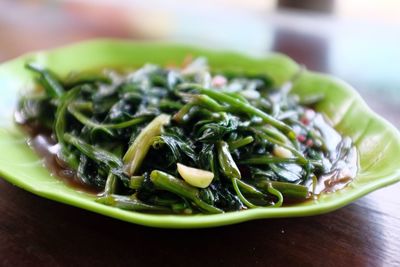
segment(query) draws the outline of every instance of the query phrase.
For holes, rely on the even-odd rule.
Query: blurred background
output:
[[[290,0],[204,0],[200,1],[180,0],[163,1],[159,0],[41,0],[27,0],[23,1],[0,0],[0,63],[32,50],[46,49],[86,39],[102,37],[111,37],[142,40],[166,40],[215,48],[235,50],[250,54],[257,55],[271,51],[278,51],[286,54],[310,69],[330,73],[347,81],[357,89],[373,109],[400,128],[400,0],[306,0],[302,1]]]

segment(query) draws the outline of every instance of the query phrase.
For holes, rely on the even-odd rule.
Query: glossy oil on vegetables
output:
[[[18,111],[18,122],[30,130],[33,146],[45,138],[59,170],[56,175],[92,189],[98,193],[97,202],[135,211],[187,214],[196,213],[219,213],[261,207],[277,207],[305,201],[318,195],[339,189],[349,183],[356,173],[356,152],[349,138],[339,136],[322,115],[313,111],[312,106],[319,100],[317,96],[301,100],[290,92],[292,81],[288,81],[281,88],[276,88],[267,76],[250,74],[245,72],[215,72],[207,66],[205,59],[199,58],[181,67],[148,65],[133,71],[117,71],[105,70],[95,73],[72,73],[64,79],[57,78],[52,72],[33,63],[28,65],[28,69],[37,73],[38,88],[31,94],[21,98]]]

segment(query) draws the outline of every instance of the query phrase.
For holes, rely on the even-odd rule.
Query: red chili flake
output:
[[[309,119],[304,116],[303,116],[300,120],[302,124],[307,125],[309,125],[310,121]]]
[[[308,147],[312,147],[314,144],[313,140],[312,139],[308,139],[306,142],[306,144]]]
[[[303,142],[306,141],[306,137],[304,135],[300,134],[301,135],[297,135],[297,139],[299,142]]]

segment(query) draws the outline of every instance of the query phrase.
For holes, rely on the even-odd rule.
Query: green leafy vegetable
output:
[[[30,63],[26,65],[27,68],[39,74],[39,78],[38,79],[40,83],[44,88],[48,97],[60,97],[62,96],[64,92],[64,88],[55,76],[54,74],[53,74],[49,71],[39,66]]]
[[[262,207],[274,208],[309,199],[316,196],[323,185],[335,186],[338,182],[348,183],[355,174],[354,146],[348,137],[341,138],[322,116],[301,103],[315,104],[321,96],[300,99],[289,92],[299,74],[278,89],[265,74],[250,75],[245,72],[211,73],[205,59],[201,58],[182,68],[169,68],[148,64],[134,71],[114,71],[73,73],[62,79],[49,70],[32,63],[26,65],[37,77],[38,87],[36,91],[21,98],[18,108],[19,115],[27,126],[35,129],[34,133],[45,135],[54,140],[51,153],[57,153],[56,161],[62,173],[69,173],[69,178],[100,191],[97,202],[127,210],[146,212],[191,214],[196,213],[217,213]]]

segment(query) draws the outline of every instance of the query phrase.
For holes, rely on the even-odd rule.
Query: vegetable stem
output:
[[[122,168],[122,163],[120,159],[115,155],[103,149],[95,147],[72,135],[68,133],[64,133],[64,140],[68,143],[74,146],[80,151],[88,157],[97,162],[105,164],[111,169],[117,169]]]
[[[279,190],[281,194],[285,197],[293,199],[299,199],[303,200],[307,198],[308,196],[308,189],[306,186],[295,184],[284,182],[274,181],[263,180],[255,182],[255,186],[262,191],[267,192],[265,191],[270,192],[268,191],[269,185],[270,185],[277,190]]]
[[[249,208],[256,208],[257,206],[253,204],[244,197],[239,188],[237,182],[240,179],[234,178],[232,180],[232,184],[235,191],[240,200]]]
[[[221,141],[217,143],[218,155],[218,161],[223,173],[227,178],[231,179],[236,178],[240,179],[241,178],[241,174],[235,162],[232,157],[231,153],[230,153],[228,144],[223,141]]]
[[[139,170],[140,166],[152,144],[154,137],[159,136],[161,133],[164,125],[168,124],[170,120],[170,116],[165,114],[161,114],[152,120],[140,133],[136,138],[127,151],[124,156],[123,159],[125,165],[124,168],[125,172],[130,176],[135,174]]]
[[[28,63],[27,65],[26,63],[26,68],[39,74],[39,80],[42,84],[45,90],[48,97],[57,97],[57,98],[61,97],[64,93],[64,88],[55,76],[47,70],[41,67],[36,65],[37,64]]]
[[[77,96],[79,92],[79,87],[75,87],[62,96],[56,111],[56,118],[54,130],[55,130],[57,140],[61,145],[65,144],[63,136],[65,132],[66,126],[66,115],[67,109],[69,105]]]
[[[230,151],[234,151],[236,149],[240,148],[249,144],[253,142],[254,140],[255,139],[251,136],[247,136],[247,137],[235,140],[231,142],[229,142],[229,149]]]
[[[260,165],[265,165],[277,163],[301,163],[301,159],[300,161],[299,158],[282,158],[271,156],[257,156],[259,157],[254,157],[246,159],[240,161],[241,164]]]
[[[130,182],[129,187],[132,189],[139,189],[142,184],[144,180],[144,176],[133,176],[130,178]]]
[[[282,122],[276,119],[270,115],[255,107],[250,104],[241,101],[237,99],[222,92],[213,89],[209,89],[196,86],[200,93],[207,95],[216,100],[222,102],[229,104],[233,109],[246,113],[250,115],[257,116],[261,118],[264,122],[270,124],[274,126],[288,135],[289,139],[295,140],[296,136],[295,132],[289,126]]]
[[[83,124],[92,128],[96,129],[100,129],[107,133],[111,135],[113,135],[113,133],[109,130],[112,129],[120,129],[133,126],[141,123],[147,120],[149,118],[143,117],[145,116],[136,118],[126,121],[118,123],[112,124],[104,124],[98,123],[92,120],[87,117],[77,109],[74,103],[73,103],[68,106],[68,111],[79,121]]]
[[[275,207],[281,207],[283,203],[283,196],[281,192],[273,187],[271,183],[269,183],[267,189],[269,193],[277,197],[278,198],[278,202],[277,202],[272,206]]]
[[[162,206],[151,205],[143,202],[133,197],[113,194],[114,195],[108,195],[100,197],[96,199],[96,202],[126,210],[137,211],[150,211],[165,212],[169,212],[170,210],[169,208]]]
[[[287,149],[293,153],[298,159],[298,162],[301,164],[305,165],[309,163],[309,160],[306,159],[302,153],[293,147],[286,144],[269,136],[266,134],[259,131],[257,131],[261,136],[267,140],[272,143],[280,146]]]
[[[207,212],[212,213],[222,213],[222,210],[209,204],[205,202],[200,198],[198,189],[186,183],[186,182],[164,172],[156,170],[151,172],[150,177],[151,181],[159,188],[171,192],[180,196],[188,199],[192,201],[201,209]]]
[[[112,172],[110,172],[107,178],[105,188],[103,194],[104,195],[109,195],[114,194],[116,190],[117,180],[115,176]]]

